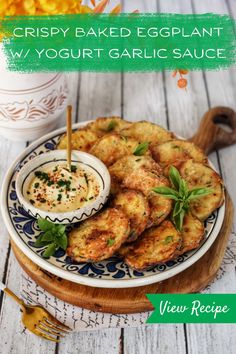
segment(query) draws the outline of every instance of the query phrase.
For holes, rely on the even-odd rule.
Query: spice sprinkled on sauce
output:
[[[76,210],[94,201],[99,194],[100,191],[98,182],[95,175],[94,175],[89,171],[82,168],[78,165],[73,165],[70,172],[66,164],[59,164],[48,167],[43,170],[39,170],[35,171],[34,176],[27,191],[27,195],[30,202],[35,207],[45,211],[56,212],[66,212]]]

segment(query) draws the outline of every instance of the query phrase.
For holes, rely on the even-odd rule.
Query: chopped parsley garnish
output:
[[[62,194],[58,194],[57,199],[57,201],[61,201],[62,197]]]
[[[34,205],[35,201],[31,199],[29,200],[32,205],[33,203]]]
[[[117,124],[118,123],[114,120],[111,120],[107,127],[106,131],[108,132],[114,130],[114,129]]]
[[[77,166],[75,165],[71,165],[71,172],[74,172],[74,174],[77,170]]]
[[[164,244],[168,244],[172,242],[173,242],[173,236],[167,236],[164,241]]]
[[[76,188],[72,188],[72,191],[76,191]]]
[[[69,180],[64,180],[60,179],[62,180],[57,181],[57,185],[60,187],[64,187],[68,190],[70,190],[71,181]]]
[[[35,176],[39,178],[41,180],[45,182],[49,181],[50,179],[48,173],[40,171],[36,171],[35,174]]]
[[[181,150],[181,147],[177,145],[172,146],[173,149]]]
[[[50,186],[54,184],[54,183],[51,179],[49,182],[48,180],[47,186]]]
[[[107,242],[108,246],[112,246],[115,242],[115,240],[113,239],[108,239]]]
[[[34,188],[38,188],[39,187],[39,183],[38,182],[34,184]]]
[[[42,203],[46,203],[46,199],[45,198],[41,198],[40,201]]]
[[[149,142],[145,142],[141,143],[138,145],[133,153],[136,156],[140,156],[144,155],[147,151],[149,147]]]

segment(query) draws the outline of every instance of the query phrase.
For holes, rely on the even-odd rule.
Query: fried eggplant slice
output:
[[[143,193],[148,199],[151,211],[149,219],[148,227],[160,224],[169,214],[171,212],[172,202],[171,200],[155,193],[151,190],[155,187],[165,186],[169,186],[169,182],[163,175],[159,175],[155,172],[149,171],[144,168],[139,168],[138,170],[131,173],[126,177],[124,179],[122,185],[124,188],[133,189],[137,190]]]
[[[123,179],[123,183],[122,184],[123,188],[134,189],[142,192],[147,197],[152,193],[152,189],[155,187],[160,186],[169,186],[169,184],[168,179],[161,174],[157,174],[156,172],[152,171],[150,171],[142,167],[141,167],[131,172]]]
[[[138,271],[142,271],[153,267],[160,263],[163,263],[173,258],[176,252],[181,245],[181,237],[180,233],[176,230],[173,224],[169,221],[164,221],[162,224],[156,227],[153,227],[145,231],[131,247],[128,251],[123,253],[124,255],[124,260],[126,264]]]
[[[114,254],[127,239],[130,233],[129,220],[123,211],[115,208],[107,208],[98,214],[80,223],[78,227],[72,229],[69,235],[69,245],[67,249],[67,254],[74,260],[80,262],[96,262],[101,261],[110,257]]]
[[[95,132],[100,136],[102,136],[108,133],[115,132],[119,132],[123,129],[128,128],[132,123],[121,118],[122,117],[113,116],[111,117],[100,117],[95,120],[87,125],[87,128],[90,129]]]
[[[205,232],[204,223],[202,222],[197,218],[193,216],[190,213],[185,215],[184,219],[183,228],[181,232],[182,239],[182,243],[181,247],[179,251],[177,251],[176,255],[181,255],[191,250],[198,248],[204,236]]]
[[[126,242],[130,242],[135,241],[138,237],[145,229],[149,220],[150,210],[148,202],[144,195],[140,192],[133,190],[124,190],[117,194],[113,202],[113,206],[117,208],[121,208],[128,218],[130,222],[130,233],[129,237]]]
[[[88,152],[98,139],[99,135],[95,132],[85,128],[83,129],[79,129],[72,133],[72,141],[71,139],[72,145],[72,149],[81,151]],[[59,149],[66,149],[67,147],[67,136],[63,135],[60,140],[57,147]]]
[[[97,157],[101,160],[108,166],[114,163],[119,159],[125,156],[133,153],[139,144],[138,141],[132,138],[127,138],[119,134],[115,133],[111,133],[104,136],[97,141],[95,145],[91,148],[90,153]],[[148,150],[147,154],[150,154],[150,151]]]
[[[155,161],[156,161],[162,166],[168,166],[178,161],[184,161],[189,159],[193,159],[194,161],[206,164],[208,160],[206,156],[201,149],[191,142],[183,140],[179,140],[175,140],[169,141],[163,144],[152,146],[151,149],[152,155]]]
[[[155,226],[159,225],[161,222],[165,220],[170,213],[171,211],[172,205],[172,201],[159,195],[153,194],[148,197],[148,200],[151,211],[149,219],[148,227]]]
[[[190,204],[190,209],[193,215],[202,221],[206,219],[211,215],[213,211],[220,207],[224,201],[224,191],[223,182],[221,178],[216,171],[215,171],[210,167],[206,165],[196,162],[192,160],[188,160],[180,165],[179,170],[182,177],[187,181],[189,189],[191,190],[195,188],[210,188],[212,191],[212,193],[202,197],[192,200]]]
[[[132,251],[136,243],[134,242],[125,242],[125,243],[121,245],[121,246],[117,252],[117,256],[122,257],[120,258],[124,259],[126,255],[127,254]]]
[[[134,171],[136,171],[140,168],[144,168],[146,170],[153,171],[157,173],[158,174],[162,174],[162,169],[159,165],[159,164],[154,161],[151,156],[147,156],[147,155],[142,156],[128,155],[116,161],[114,164],[109,167],[109,171],[112,177],[114,177],[117,181],[121,182],[124,178]]]
[[[111,183],[110,192],[111,196],[114,196],[123,190],[123,189],[120,182],[115,178],[116,177],[111,176]]]
[[[170,132],[158,125],[147,121],[139,121],[134,123],[129,127],[127,128],[122,130],[121,133],[122,134],[128,137],[132,137],[140,142],[149,142],[152,147],[152,145],[161,144],[174,138],[174,134]]]

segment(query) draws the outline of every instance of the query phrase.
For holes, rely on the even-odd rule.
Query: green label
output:
[[[236,294],[147,294],[147,296],[155,308],[153,312],[146,322],[148,323],[236,323]]]
[[[41,71],[154,71],[168,69],[189,69],[193,70],[226,68],[236,63],[236,52],[235,21],[227,15],[206,14],[200,15],[162,14],[124,14],[113,16],[107,14],[95,15],[89,14],[85,15],[70,15],[22,17],[6,18],[1,24],[1,30],[4,35],[4,50],[6,54],[9,70],[26,72]]]

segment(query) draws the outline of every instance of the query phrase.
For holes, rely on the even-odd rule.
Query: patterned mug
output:
[[[26,74],[8,71],[3,53],[0,51],[0,134],[12,140],[18,141],[35,140],[56,127],[58,118],[63,112],[67,104],[68,94],[68,81],[65,73],[34,73]]]

